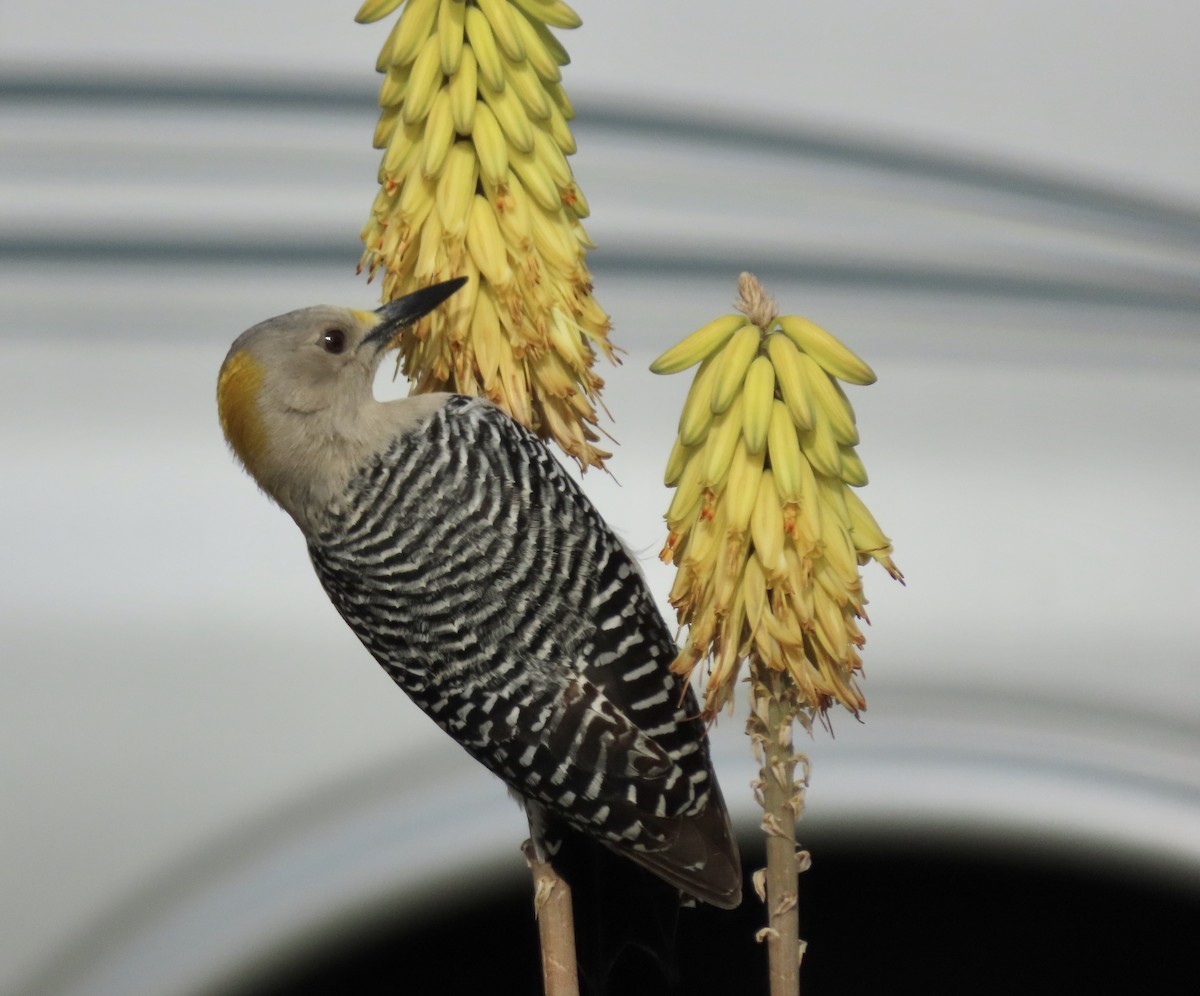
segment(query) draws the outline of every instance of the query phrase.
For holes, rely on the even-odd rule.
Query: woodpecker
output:
[[[220,422],[231,448],[254,480],[300,526],[320,582],[341,616],[388,674],[438,726],[505,783],[524,806],[540,857],[550,856],[567,827],[636,862],[689,896],[728,910],[740,904],[742,889],[739,855],[691,688],[668,670],[677,648],[635,562],[572,478],[538,438],[484,399],[430,393],[381,403],[372,396],[375,370],[399,331],[430,312],[466,282],[461,278],[425,288],[371,312],[328,306],[307,307],[257,324],[236,338],[220,370],[217,393]]]

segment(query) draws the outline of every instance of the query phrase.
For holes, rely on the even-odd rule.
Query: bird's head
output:
[[[345,473],[345,465],[362,459],[387,431],[388,413],[373,398],[374,377],[382,355],[401,330],[432,311],[466,282],[462,277],[421,289],[371,312],[323,305],[297,310],[259,323],[238,336],[222,365],[216,390],[221,427],[232,449],[255,480],[296,518],[296,491],[311,491],[312,480]]]

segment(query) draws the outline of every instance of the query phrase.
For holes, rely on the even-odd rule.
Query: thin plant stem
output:
[[[767,927],[759,932],[758,939],[767,943],[769,964],[770,996],[798,996],[800,989],[800,962],[804,947],[799,938],[798,875],[807,865],[807,855],[797,851],[795,826],[803,805],[803,790],[807,780],[807,760],[793,753],[792,727],[799,714],[795,688],[786,675],[756,661],[752,663],[752,685],[754,697],[747,728],[762,770],[755,787],[764,811],[762,826],[766,835],[767,868],[755,875],[755,885],[768,910]],[[804,760],[806,777],[800,786],[796,781],[796,763]]]
[[[539,858],[532,841],[527,840],[523,846],[524,855],[532,873],[534,888],[534,911],[538,923],[545,996],[579,996],[579,990],[571,889],[567,881],[559,876],[550,863]]]

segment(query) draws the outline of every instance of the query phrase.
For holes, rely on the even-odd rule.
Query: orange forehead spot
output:
[[[262,366],[243,349],[227,359],[220,372],[217,389],[218,411],[223,432],[236,454],[252,473],[267,446],[266,430],[257,403],[263,377]]]

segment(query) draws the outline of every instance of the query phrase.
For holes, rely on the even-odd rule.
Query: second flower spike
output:
[[[799,316],[781,316],[753,277],[744,273],[739,283],[739,313],[718,318],[659,356],[650,369],[667,374],[701,363],[685,405],[665,479],[677,489],[666,516],[669,533],[662,557],[678,567],[670,598],[689,634],[673,667],[685,675],[707,658],[706,713],[711,716],[730,700],[741,661],[748,658],[790,677],[805,708],[821,713],[836,701],[855,713],[866,706],[856,680],[864,639],[857,623],[867,617],[859,567],[873,558],[898,580],[890,542],[852,488],[866,483],[866,472],[853,447],[859,441],[853,411],[837,380],[867,385],[876,379],[869,366],[826,331]]]

